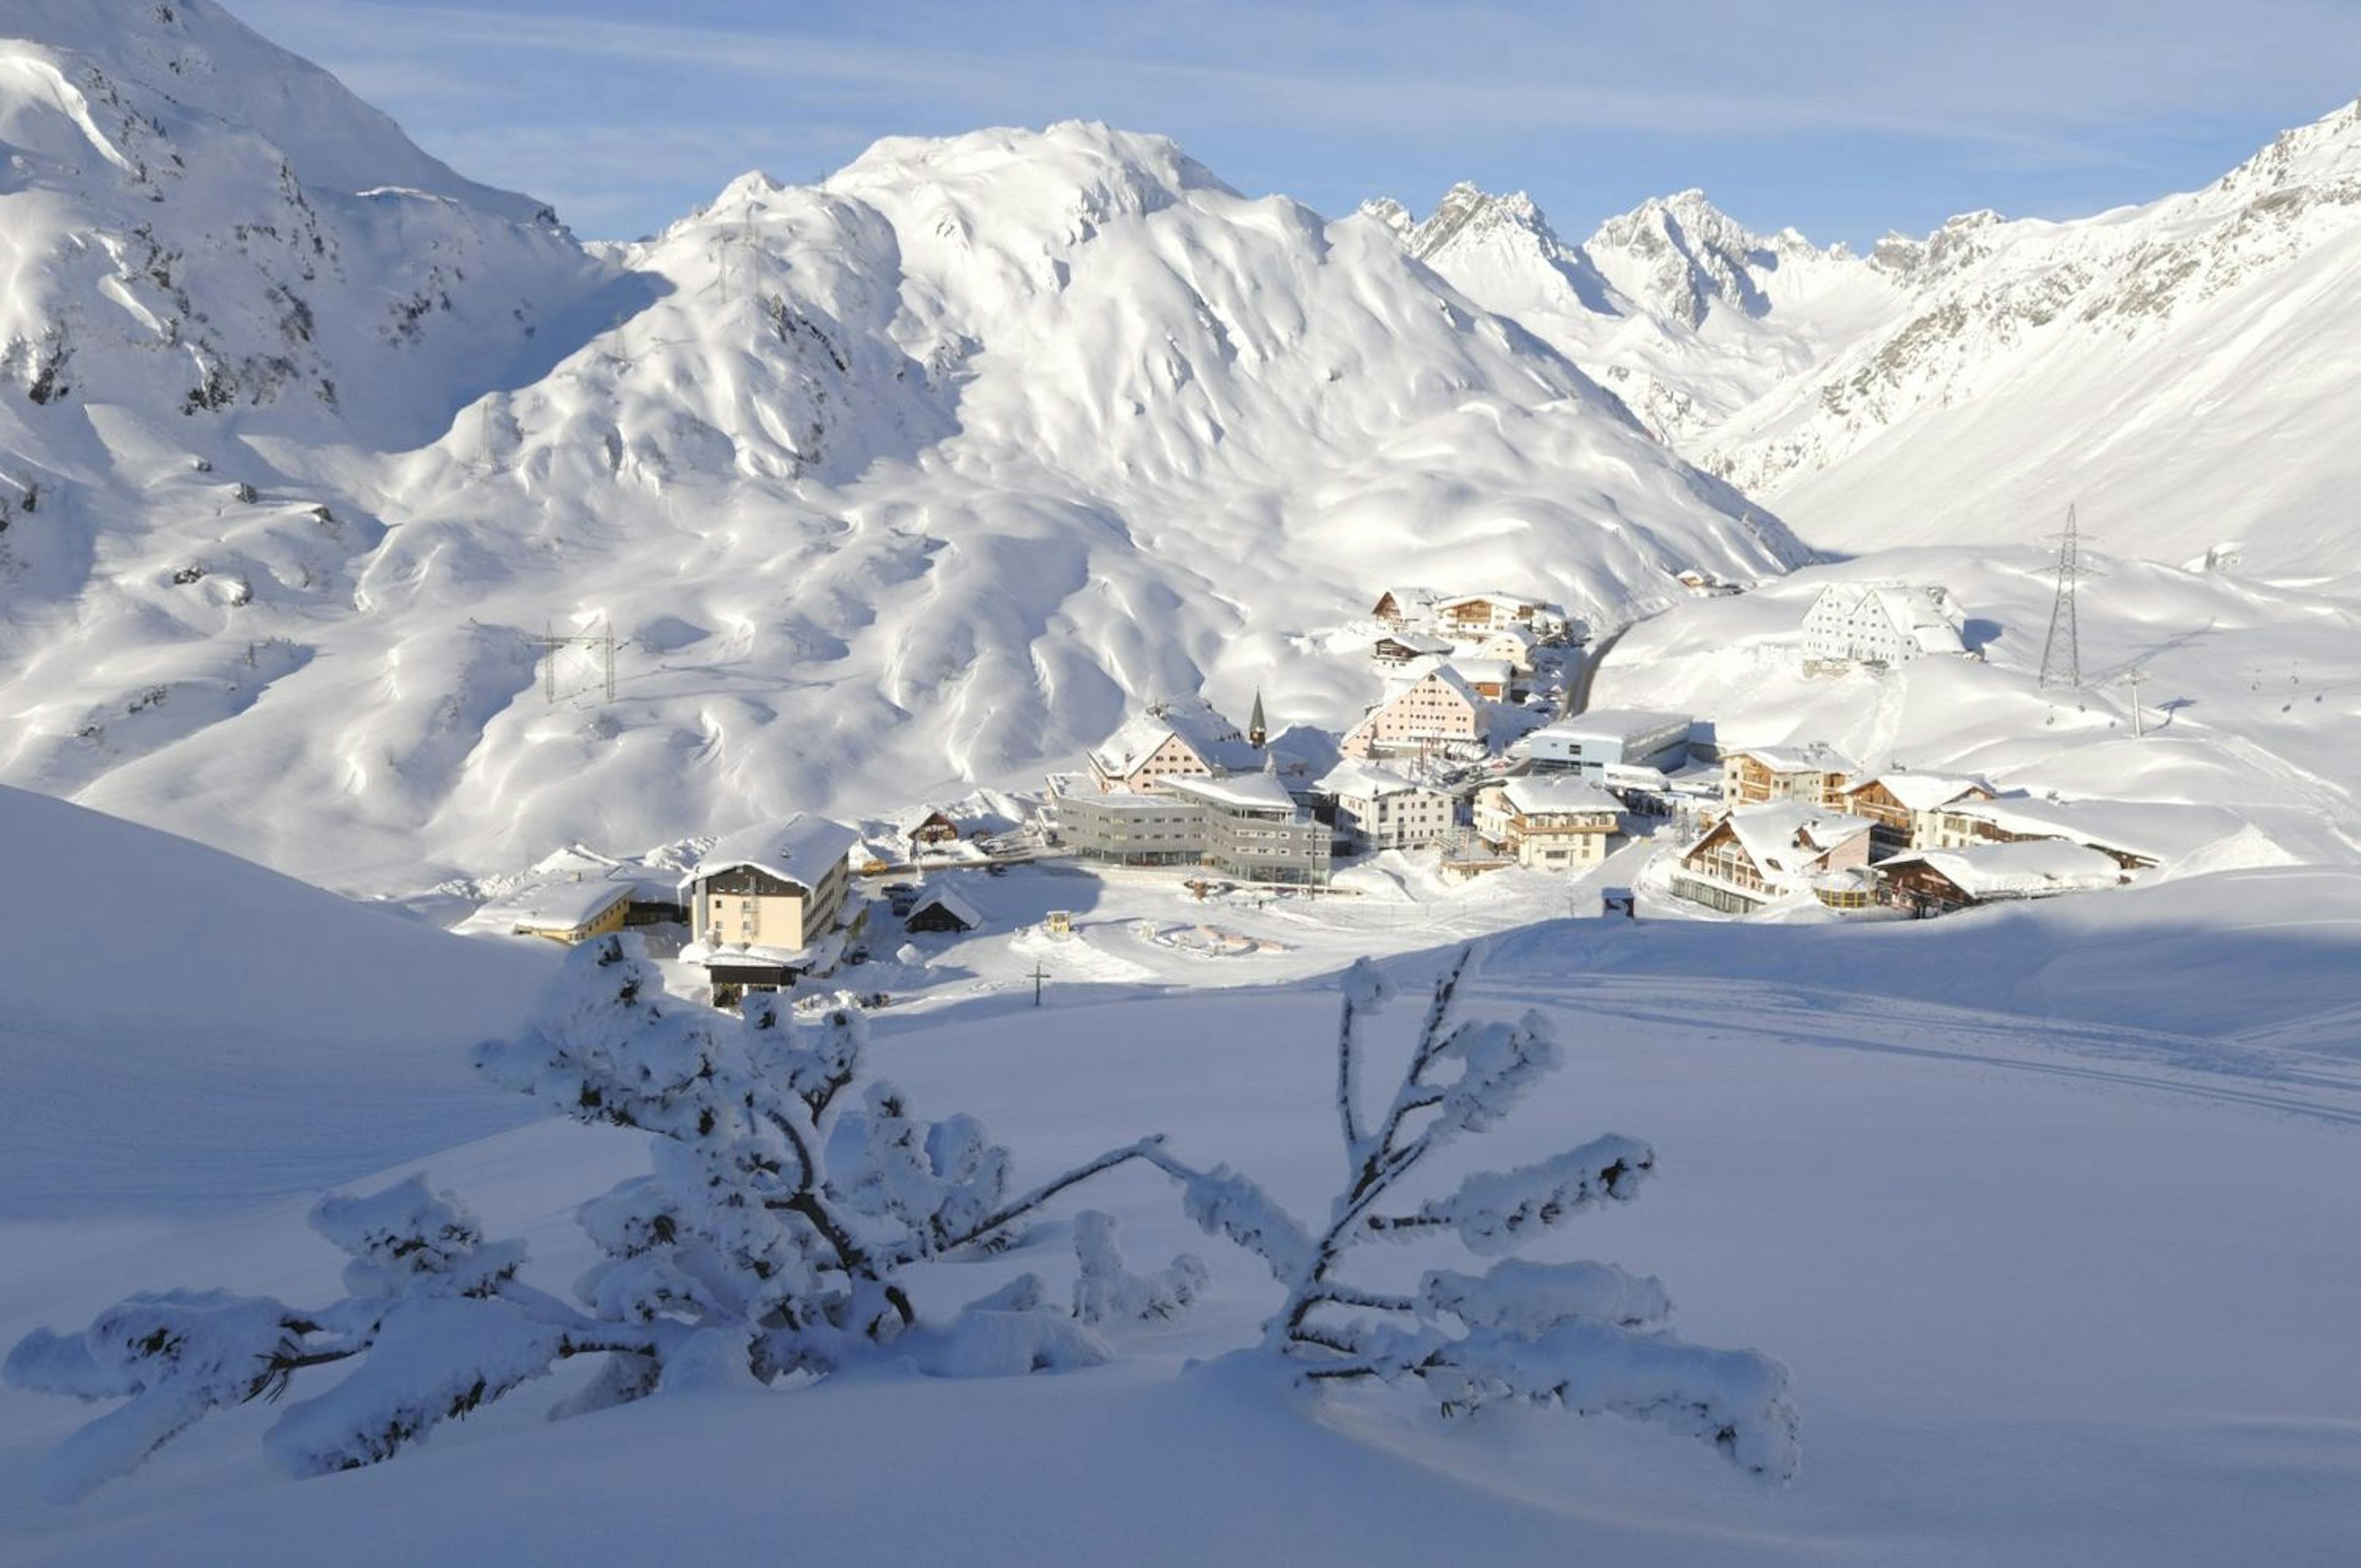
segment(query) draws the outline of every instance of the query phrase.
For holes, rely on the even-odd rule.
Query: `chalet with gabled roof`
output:
[[[1231,722],[1202,697],[1191,696],[1158,702],[1126,722],[1110,739],[1088,753],[1090,777],[1102,792],[1151,788],[1166,778],[1214,776],[1260,768],[1263,756]]]
[[[1554,870],[1596,865],[1606,858],[1621,828],[1620,802],[1597,784],[1573,773],[1521,776],[1485,785],[1475,796],[1473,809],[1476,832],[1489,845],[1521,865]]]
[[[1366,759],[1380,755],[1430,752],[1456,755],[1480,755],[1488,746],[1488,721],[1486,703],[1450,665],[1437,665],[1399,689],[1375,707],[1344,738],[1340,749],[1344,756]]]
[[[2111,855],[2061,839],[1979,843],[1963,849],[1916,851],[1894,857],[1876,866],[1880,901],[1923,918],[1993,902],[2048,897],[2114,886],[2128,875]]]
[[[1848,904],[1855,899],[1847,872],[1868,866],[1872,825],[1868,819],[1824,810],[1814,803],[1790,800],[1772,804],[1742,806],[1730,811],[1681,854],[1672,883],[1676,894],[1726,913],[1747,914],[1778,899],[1812,891],[1822,882],[1847,884],[1839,896]]]
[[[1878,848],[1890,850],[1932,848],[1938,814],[1945,808],[1961,803],[1993,799],[1995,793],[1982,778],[1930,773],[1894,772],[1852,782],[1838,791],[1835,806],[1850,814],[1867,817],[1874,824],[1873,839]]]
[[[1372,610],[1372,617],[1381,623],[1399,630],[1425,622],[1433,614],[1438,597],[1433,590],[1414,587],[1393,587],[1382,592]]]
[[[1759,747],[1729,751],[1724,754],[1722,795],[1725,806],[1798,801],[1833,809],[1839,807],[1842,793],[1857,771],[1853,762],[1824,743],[1813,742],[1799,746]]]

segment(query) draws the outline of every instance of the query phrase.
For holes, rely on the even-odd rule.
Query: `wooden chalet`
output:
[[[928,812],[906,830],[906,837],[914,851],[955,845],[961,841],[962,834],[959,824],[945,812],[936,808]]]
[[[1872,820],[1874,847],[1889,851],[1933,847],[1936,816],[1945,808],[1962,802],[1991,800],[1996,793],[1981,779],[1962,776],[1903,772],[1885,773],[1840,787],[1833,803],[1842,811]]]

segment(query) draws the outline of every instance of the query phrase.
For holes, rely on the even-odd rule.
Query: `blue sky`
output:
[[[1990,206],[2011,215],[2072,216],[2205,183],[2288,126],[2320,117],[2361,92],[2361,6],[2349,0],[2078,0],[1861,4],[1828,0],[1476,5],[1146,0],[1132,4],[746,3],[714,0],[226,0],[250,26],[333,70],[463,173],[550,199],[586,236],[629,236],[662,227],[751,168],[797,182],[821,178],[878,137],[1088,117],[1170,135],[1231,184],[1254,194],[1280,191],[1335,215],[1371,193],[1394,193],[1422,213],[1454,180],[1529,192],[1570,238],[1644,198],[1696,185],[1749,225],[1864,244],[1889,229],[1921,234],[1952,214]]]

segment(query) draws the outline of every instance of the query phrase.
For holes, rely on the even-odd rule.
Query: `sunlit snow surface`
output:
[[[879,1375],[753,1397],[680,1396],[552,1426],[538,1415],[563,1389],[531,1389],[378,1469],[295,1484],[270,1469],[255,1442],[264,1409],[221,1418],[79,1509],[38,1500],[38,1459],[82,1417],[66,1401],[0,1392],[0,1549],[13,1562],[390,1562],[500,1539],[507,1561],[741,1555],[785,1539],[849,1560],[1426,1561],[1445,1551],[1525,1561],[1606,1552],[1662,1562],[2329,1560],[2361,1470],[2361,1370],[2345,1349],[2361,1265],[2331,1242],[2361,1220],[2361,1067],[2348,981],[2361,944],[2361,879],[2347,872],[2234,872],[2032,906],[1862,928],[1558,920],[1493,938],[1471,999],[1477,1014],[1551,1014],[1569,1060],[1503,1133],[1453,1159],[1521,1160],[1607,1130],[1647,1136],[1662,1164],[1641,1203],[1580,1222],[1557,1246],[1671,1280],[1685,1332],[1764,1348],[1794,1366],[1806,1426],[1803,1476],[1771,1495],[1651,1428],[1532,1414],[1445,1425],[1391,1398],[1306,1406],[1231,1365],[1185,1365],[1248,1343],[1276,1298],[1258,1265],[1195,1234],[1160,1178],[1126,1174],[1091,1190],[1137,1258],[1207,1255],[1212,1292],[1190,1317],[1115,1335],[1119,1361],[1095,1371],[974,1383]],[[81,1318],[127,1289],[182,1283],[321,1295],[337,1258],[304,1229],[288,1161],[329,1136],[466,1191],[494,1232],[531,1241],[533,1277],[560,1289],[588,1261],[571,1206],[646,1160],[641,1138],[540,1121],[445,1150],[462,1050],[430,1039],[432,1018],[505,1027],[498,996],[462,1001],[512,950],[418,932],[394,944],[420,1006],[319,1011],[313,1035],[284,1036],[294,996],[181,985],[203,1029],[181,1027],[160,993],[148,1028],[121,1026],[122,1001],[34,1031],[0,1018],[0,1050],[44,1084],[99,1058],[115,1074],[190,1083],[222,1036],[273,1038],[289,1069],[271,1114],[240,1122],[239,1152],[117,1134],[132,1092],[42,1097],[49,1187],[9,1188],[0,1338]],[[1166,1131],[1191,1157],[1251,1167],[1284,1201],[1313,1211],[1337,1177],[1332,1104],[1334,970],[1352,951],[1411,949],[1427,929],[1335,928],[1285,954],[1208,960],[1132,938],[1140,981],[1091,984],[1078,951],[1126,940],[1126,890],[1034,872],[969,878],[988,932],[933,947],[934,981],[880,1015],[876,1063],[926,1106],[972,1111],[1019,1152],[1021,1181],[1136,1132]],[[369,922],[182,846],[222,916],[208,966],[229,978],[251,913],[275,965],[325,974]],[[123,895],[165,901],[151,868],[178,863],[149,834],[38,802],[40,827]],[[955,1301],[1028,1267],[1065,1278],[1072,1251],[1062,1223],[1030,1247],[921,1283]],[[1006,927],[1051,897],[1080,909],[1075,938],[1025,948]],[[1059,981],[1037,1012],[1021,973],[1042,950]],[[350,1041],[342,1073],[320,1074],[302,1055]],[[1228,989],[1180,989],[1212,965],[1238,966]],[[1432,1262],[1409,1247],[1375,1259],[1408,1277]],[[1207,916],[1260,930],[1278,907]],[[1411,984],[1434,961],[1411,951],[1396,962]],[[79,986],[32,984],[48,1007]]]

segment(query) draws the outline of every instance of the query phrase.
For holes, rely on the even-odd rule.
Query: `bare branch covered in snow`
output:
[[[1400,1078],[1380,1115],[1366,1121],[1359,1103],[1364,1022],[1385,999],[1374,967],[1361,962],[1346,972],[1338,1037],[1337,1110],[1349,1172],[1323,1229],[1306,1227],[1256,1182],[1224,1167],[1200,1172],[1158,1146],[1146,1157],[1181,1183],[1184,1211],[1210,1234],[1222,1233],[1263,1258],[1288,1294],[1266,1327],[1266,1349],[1297,1365],[1306,1382],[1417,1379],[1447,1414],[1506,1398],[1652,1420],[1708,1441],[1749,1473],[1784,1482],[1798,1464],[1797,1420],[1784,1366],[1757,1354],[1692,1346],[1661,1330],[1672,1305],[1661,1283],[1600,1263],[1504,1259],[1481,1275],[1430,1269],[1412,1296],[1375,1290],[1339,1277],[1356,1245],[1374,1237],[1405,1241],[1452,1237],[1475,1254],[1505,1254],[1583,1211],[1633,1198],[1656,1158],[1644,1142],[1609,1135],[1531,1166],[1469,1176],[1452,1193],[1389,1211],[1386,1201],[1436,1149],[1460,1135],[1491,1131],[1560,1059],[1548,1020],[1530,1012],[1516,1022],[1451,1022],[1471,953],[1464,948],[1438,979]]]

